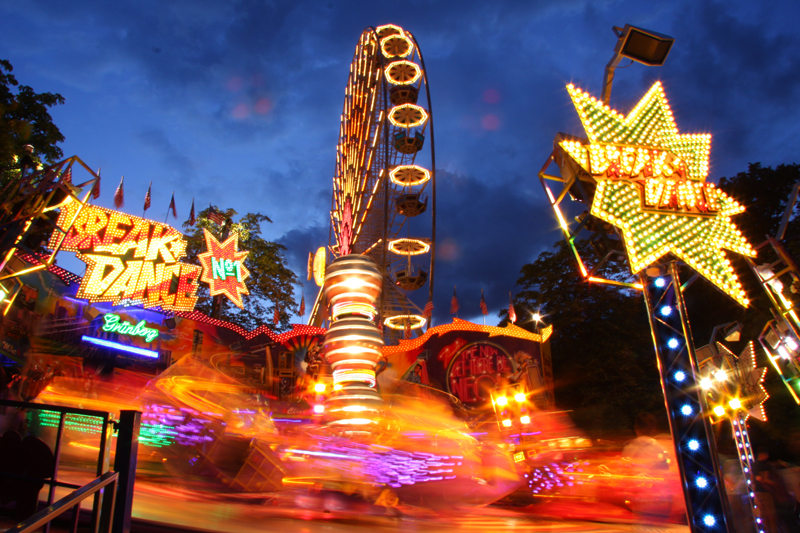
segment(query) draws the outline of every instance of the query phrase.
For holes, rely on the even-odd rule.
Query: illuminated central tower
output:
[[[377,426],[383,407],[383,401],[376,387],[376,367],[382,356],[383,336],[375,321],[377,314],[376,306],[381,296],[382,276],[376,263],[367,256],[352,254],[335,258],[326,270],[323,291],[330,310],[331,325],[325,336],[323,354],[333,371],[334,391],[326,402],[327,424],[350,434],[370,432]]]

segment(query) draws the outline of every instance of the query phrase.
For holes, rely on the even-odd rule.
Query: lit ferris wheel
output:
[[[433,128],[429,90],[422,56],[413,34],[395,25],[385,25],[363,31],[356,47],[346,88],[337,149],[331,211],[329,251],[337,256],[353,253],[369,255],[379,266],[384,276],[382,300],[378,308],[388,343],[401,338],[408,329],[417,330],[425,325],[421,307],[432,297],[435,242],[435,184]],[[325,310],[318,300],[312,315],[312,322],[321,323]]]

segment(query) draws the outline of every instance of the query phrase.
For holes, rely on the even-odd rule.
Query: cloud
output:
[[[655,80],[663,81],[680,131],[712,133],[712,178],[737,173],[753,160],[772,165],[796,161],[800,123],[795,103],[800,93],[800,50],[795,27],[800,8],[795,1],[780,0],[763,5],[742,0],[644,3],[622,0],[453,2],[412,0],[399,12],[395,5],[368,0],[287,2],[182,0],[165,4],[149,0],[134,2],[31,0],[0,5],[2,20],[13,20],[0,35],[0,46],[14,65],[17,78],[39,91],[62,92],[67,102],[53,113],[66,135],[65,152],[78,155],[107,175],[125,174],[128,196],[143,196],[149,181],[154,180],[153,206],[166,205],[174,187],[180,215],[184,218],[193,197],[198,208],[210,202],[245,213],[261,211],[276,222],[264,228],[289,247],[292,266],[303,276],[306,253],[327,242],[331,188],[344,92],[355,45],[364,27],[392,22],[412,31],[423,51],[431,95],[438,177],[437,250],[435,281],[436,321],[446,320],[453,284],[458,286],[463,308],[476,307],[482,287],[491,310],[504,309],[521,267],[561,237],[535,174],[548,158],[556,132],[584,135],[564,86],[571,82],[596,95],[616,40],[611,27],[629,23],[673,35],[677,40],[664,67],[631,66],[617,69],[610,103],[619,111],[627,114]],[[107,186],[100,202],[110,206],[113,187]],[[428,155],[419,155],[420,165],[433,166]]]

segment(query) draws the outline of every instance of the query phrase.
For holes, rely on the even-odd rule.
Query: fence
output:
[[[0,477],[16,479],[18,483],[42,483],[48,485],[47,507],[6,532],[17,533],[30,532],[44,525],[44,533],[49,533],[50,521],[68,511],[73,510],[71,531],[77,532],[81,503],[90,496],[94,499],[91,515],[92,532],[129,533],[133,492],[137,461],[138,439],[141,421],[141,411],[122,410],[119,422],[113,419],[111,413],[106,412],[8,400],[0,400],[0,406],[29,410],[47,411],[58,414],[58,423],[54,448],[52,473],[42,478],[11,472],[0,471]],[[58,476],[65,422],[70,417],[91,417],[100,420],[101,427],[99,452],[97,458],[96,479],[83,486],[60,481]],[[113,473],[109,470],[112,432],[114,428],[118,429]],[[53,501],[57,487],[77,489],[57,502]]]

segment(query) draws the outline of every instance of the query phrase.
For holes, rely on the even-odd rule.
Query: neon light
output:
[[[408,187],[420,185],[430,180],[430,172],[425,168],[414,165],[400,165],[389,171],[390,180],[395,184]]]
[[[423,108],[414,104],[402,104],[391,109],[388,115],[389,121],[395,126],[405,128],[410,128],[420,126],[426,122],[429,117]]]
[[[381,39],[380,43],[383,55],[388,58],[397,57],[406,57],[410,55],[413,49],[413,44],[408,38],[401,34],[393,34]]]
[[[388,250],[399,255],[418,255],[426,253],[430,250],[430,245],[422,240],[410,238],[399,238],[389,242]]]
[[[103,316],[104,324],[102,328],[103,331],[117,333],[126,335],[143,337],[149,343],[158,338],[159,333],[158,329],[145,327],[146,321],[142,320],[134,326],[130,322],[122,322],[119,314],[110,313]]]
[[[640,283],[630,283],[607,279],[590,276],[587,279],[587,281],[592,282],[621,286],[638,290],[643,290],[643,285]],[[585,270],[582,263],[579,265],[582,271]]]
[[[561,227],[563,231],[568,233],[569,229],[567,224],[558,206],[556,205],[554,196],[553,195],[549,188],[545,185],[546,192],[555,211]]]
[[[375,373],[373,370],[361,369],[338,369],[333,371],[333,380],[335,385],[343,383],[354,382],[365,382],[371,387],[375,387],[376,379]]]
[[[41,265],[36,265],[13,273],[2,277],[0,277],[0,280],[4,280],[9,278],[22,276],[22,275],[26,274],[46,268],[48,266],[45,264],[39,264]]]
[[[224,295],[239,307],[243,308],[242,294],[250,294],[244,282],[251,274],[244,265],[244,261],[249,253],[248,251],[242,252],[238,251],[238,232],[232,235],[222,243],[204,227],[204,235],[207,251],[196,256],[202,265],[201,281],[208,283],[211,296]]]
[[[530,340],[538,343],[546,342],[553,333],[553,328],[552,324],[541,329],[539,333],[532,333],[513,324],[508,324],[504,327],[478,325],[455,317],[452,323],[428,328],[424,334],[416,338],[409,340],[401,339],[398,345],[384,346],[383,351],[384,355],[407,352],[418,348],[434,335],[443,335],[450,331],[475,331],[488,333],[490,337],[498,335]]]
[[[324,283],[326,266],[326,247],[319,247],[314,255],[312,266],[313,277],[315,282],[318,286],[322,287]]]
[[[410,85],[415,83],[421,76],[421,69],[413,62],[406,60],[400,60],[390,63],[384,70],[386,77],[393,85]]]
[[[160,354],[156,351],[148,350],[111,341],[87,336],[82,336],[82,341],[97,345],[131,353],[151,358],[158,358]]]
[[[234,276],[238,282],[242,282],[241,271],[241,262],[223,258],[219,259],[213,257],[211,258],[213,279],[225,280],[230,276]]]
[[[384,320],[384,325],[390,329],[399,330],[404,330],[407,324],[410,329],[416,329],[424,327],[427,321],[427,319],[419,315],[394,315],[396,316],[389,317]]]

